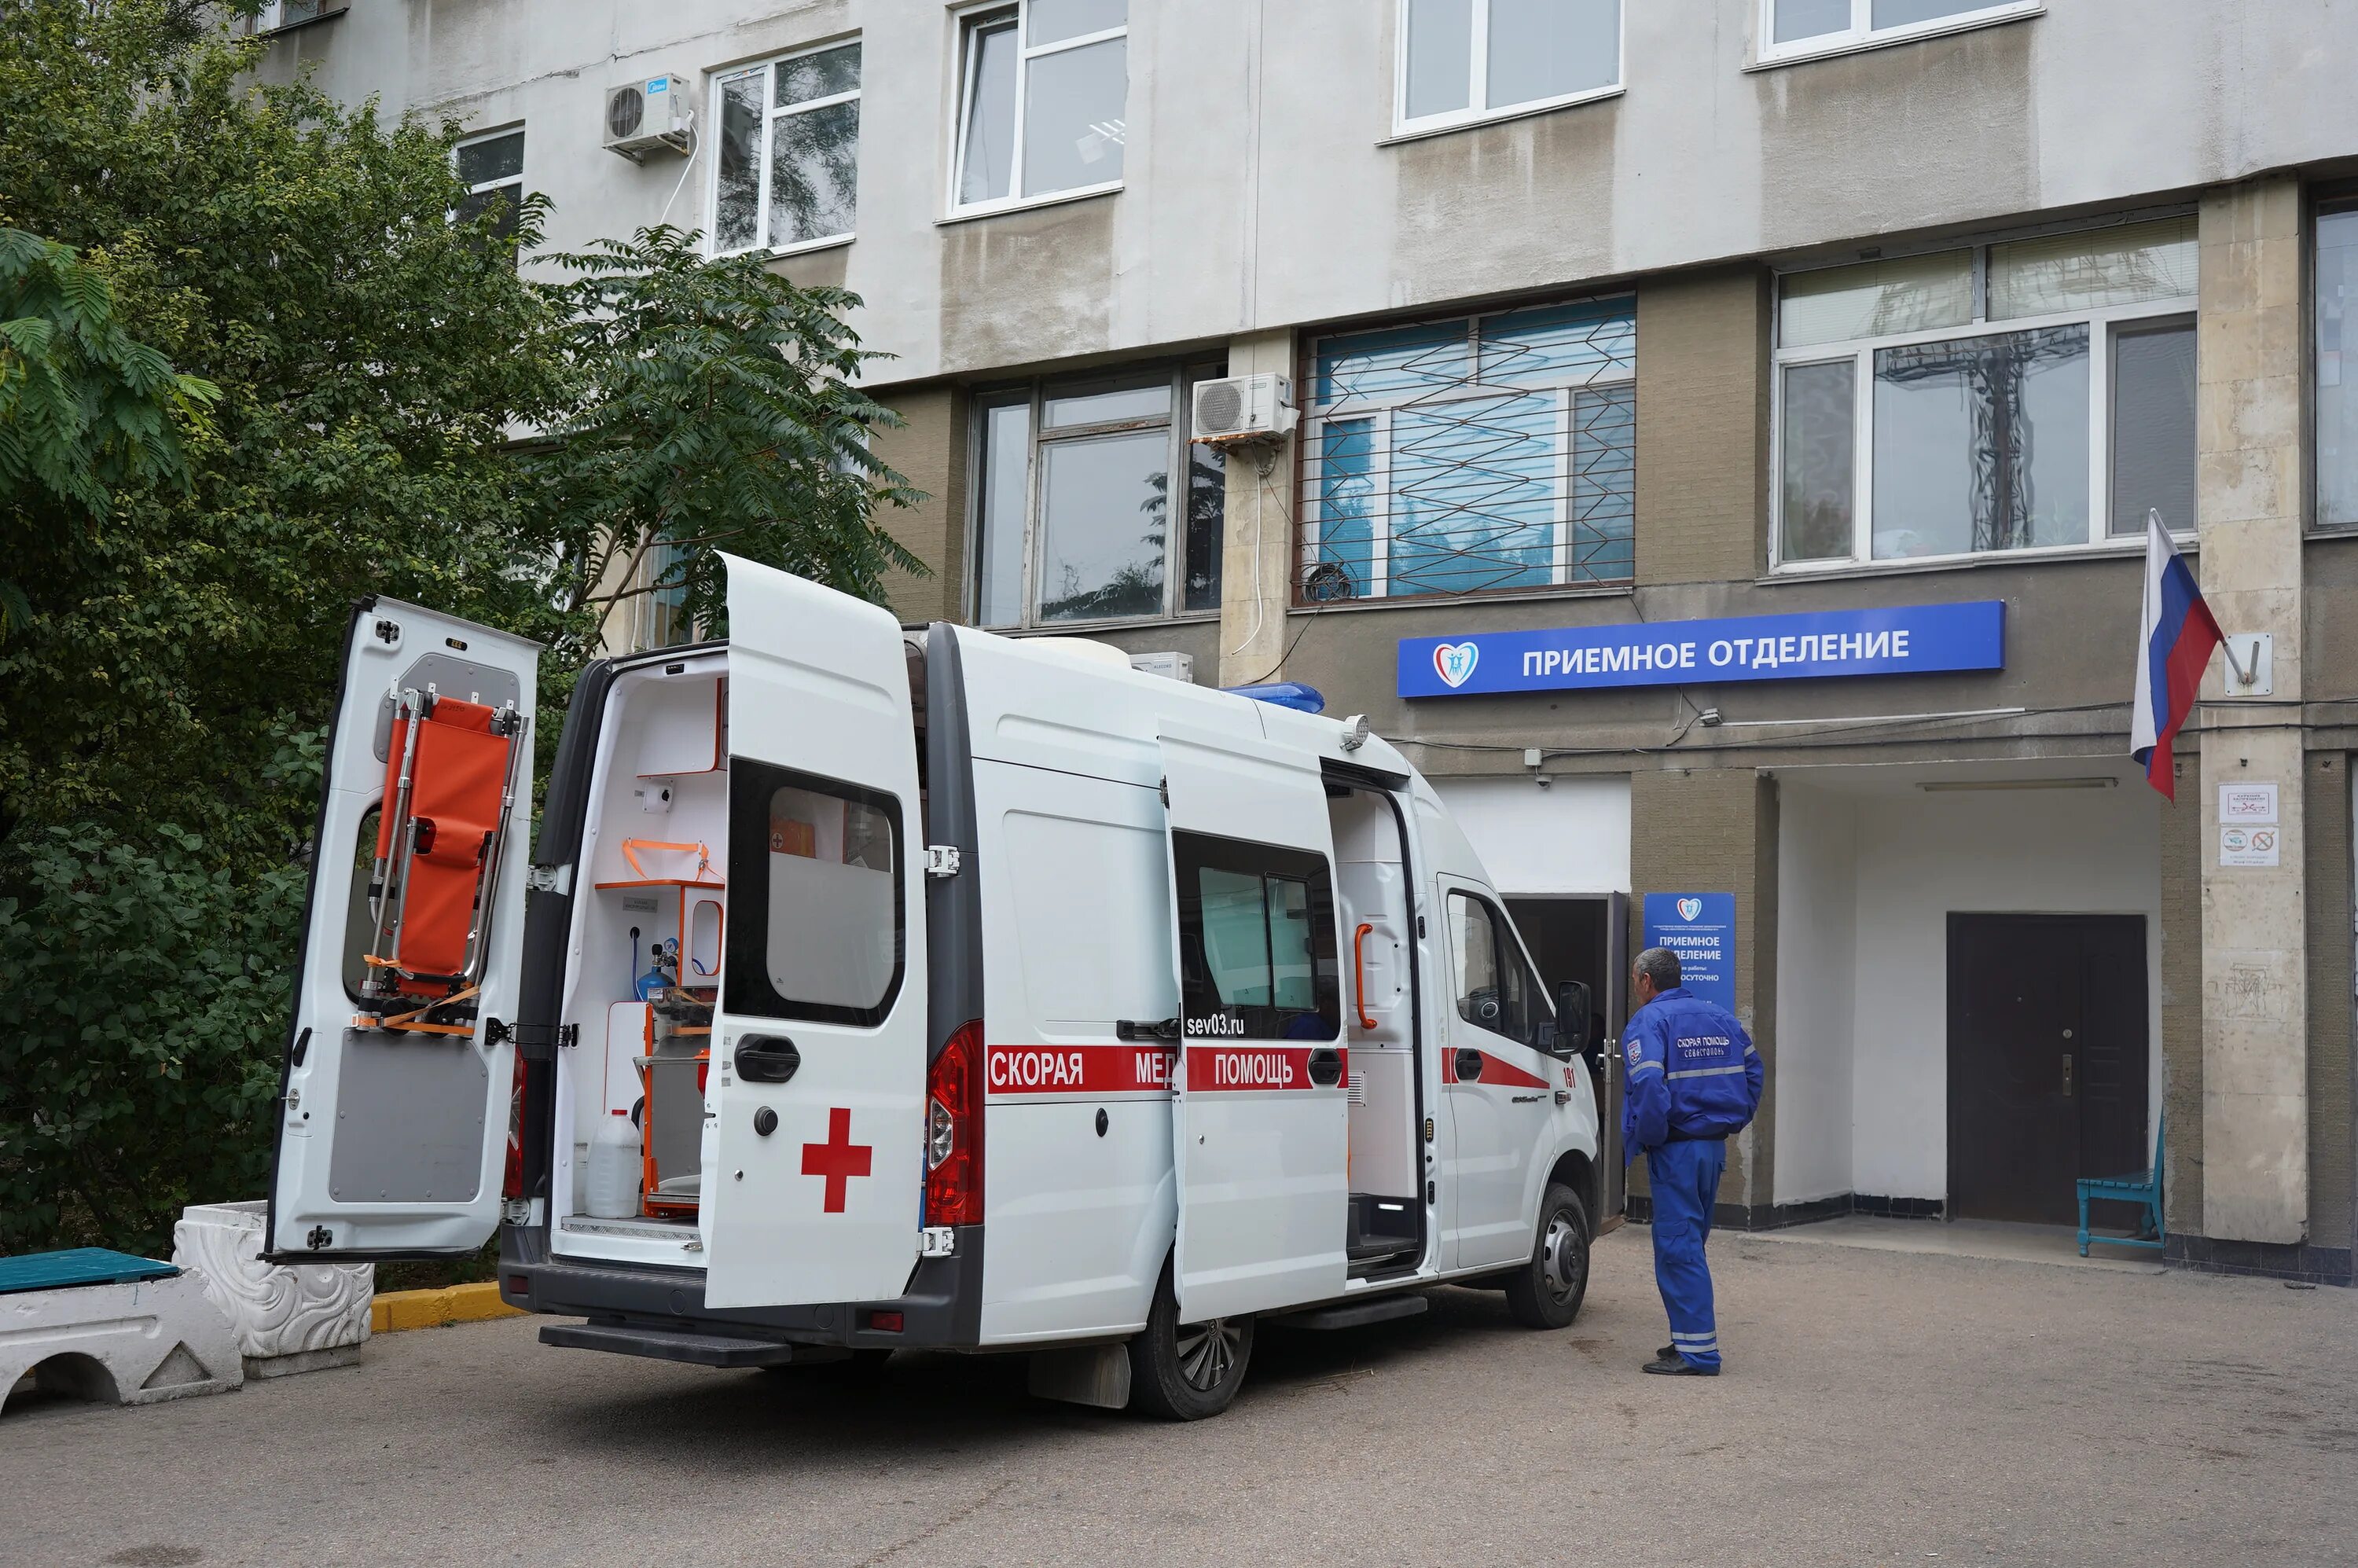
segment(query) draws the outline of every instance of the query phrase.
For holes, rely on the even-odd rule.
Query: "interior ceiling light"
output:
[[[2072,789],[2107,789],[2118,787],[2119,779],[2110,776],[1937,781],[1922,782],[1916,787],[1926,793],[2062,790]]]

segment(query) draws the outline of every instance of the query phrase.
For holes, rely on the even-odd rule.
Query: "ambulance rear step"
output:
[[[849,1352],[838,1347],[800,1345],[728,1335],[620,1324],[584,1323],[551,1325],[540,1328],[539,1341],[549,1346],[590,1349],[720,1368],[756,1368],[845,1359]]]
[[[1339,1330],[1421,1314],[1430,1310],[1430,1299],[1422,1293],[1402,1293],[1263,1318],[1264,1322],[1277,1326],[1312,1330]]]

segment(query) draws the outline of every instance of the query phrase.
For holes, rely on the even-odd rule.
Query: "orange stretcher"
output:
[[[430,1018],[433,1009],[471,998],[482,979],[503,851],[514,813],[526,724],[512,703],[498,708],[438,695],[429,687],[424,694],[406,689],[395,697],[372,886],[375,914],[363,1000],[383,1011],[366,1022],[381,1027],[469,1033],[472,1025]],[[398,1018],[384,1014],[403,1004],[417,1004]]]

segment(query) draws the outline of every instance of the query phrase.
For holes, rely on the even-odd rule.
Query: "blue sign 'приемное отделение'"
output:
[[[1989,670],[2004,667],[2005,602],[1992,600],[1750,617],[1404,638],[1398,644],[1398,694],[1408,698],[1500,694],[1531,691]]]

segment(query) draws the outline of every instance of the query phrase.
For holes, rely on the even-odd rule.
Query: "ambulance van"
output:
[[[382,599],[357,607],[330,748],[270,1192],[271,1255],[286,1262],[469,1256],[499,1233],[503,1298],[551,1318],[544,1343],[727,1368],[784,1368],[920,1349],[1031,1353],[1035,1392],[1182,1419],[1216,1414],[1235,1396],[1261,1322],[1328,1329],[1418,1314],[1439,1282],[1498,1288],[1527,1325],[1563,1327],[1581,1307],[1598,1196],[1596,1070],[1585,988],[1549,999],[1486,872],[1432,787],[1362,720],[1340,721],[1134,671],[1076,648],[940,623],[905,633],[885,611],[774,569],[730,560],[728,641],[593,662],[577,678],[534,844],[528,846],[537,649],[506,634]]]

